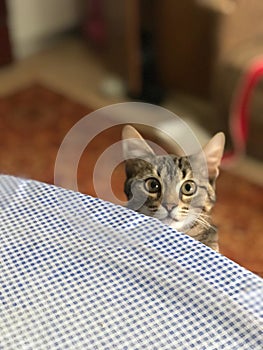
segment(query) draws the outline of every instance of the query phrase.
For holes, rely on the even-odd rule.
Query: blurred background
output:
[[[53,184],[54,164],[58,148],[65,135],[78,120],[91,111],[110,104],[126,101],[141,101],[161,105],[176,113],[190,125],[202,144],[216,131],[224,131],[227,138],[226,149],[232,151],[234,143],[229,125],[236,95],[240,90],[245,74],[255,59],[263,59],[263,2],[259,0],[210,0],[114,0],[0,0],[0,171],[7,174],[27,177]],[[247,139],[245,143],[246,152],[244,156],[224,167],[218,183],[218,203],[214,215],[221,232],[221,247],[224,254],[255,272],[263,275],[262,199],[263,119],[262,82],[260,78],[250,93],[249,103],[246,108]],[[112,143],[120,139],[120,126],[101,134],[86,150],[79,165],[79,188],[84,193],[96,195],[91,182],[93,167],[99,154]],[[119,198],[123,199],[124,168],[120,166],[115,172],[112,180],[114,189]],[[156,135],[141,130],[147,137],[156,141]],[[167,140],[160,140],[165,144]]]

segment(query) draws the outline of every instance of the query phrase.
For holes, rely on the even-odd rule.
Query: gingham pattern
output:
[[[41,183],[1,175],[0,180],[1,209],[0,222],[1,275],[0,314],[1,318],[0,345],[1,349],[151,349],[210,349],[240,350],[245,349],[262,349],[262,306],[263,284],[261,279],[187,236],[177,232],[154,219],[143,216],[121,207],[84,195]]]

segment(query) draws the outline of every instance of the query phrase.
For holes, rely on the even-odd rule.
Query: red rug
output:
[[[0,145],[0,172],[7,174],[25,177],[53,184],[54,166],[58,149],[65,135],[76,122],[89,113],[90,109],[69,98],[40,85],[36,84],[27,87],[10,95],[0,98],[0,126],[1,132]],[[263,195],[263,188],[253,184],[242,178],[224,171],[219,178],[217,190],[218,199],[214,213],[214,219],[220,230],[220,249],[223,254],[254,272],[263,276],[263,237],[262,233],[263,221],[263,205],[262,201]],[[93,168],[100,154],[111,144],[120,140],[120,131],[122,126],[107,129],[95,138],[87,147],[80,160],[78,172],[79,191],[96,196],[92,182]],[[112,180],[112,186],[116,195],[119,199],[124,200],[123,188],[124,174],[123,167],[119,165],[114,172]],[[109,190],[101,179],[100,186],[105,193]]]

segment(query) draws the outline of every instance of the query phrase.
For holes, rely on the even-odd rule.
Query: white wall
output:
[[[82,17],[85,1],[81,0],[7,0],[8,11],[9,15],[9,23],[10,33],[14,56],[19,59],[27,56],[37,51],[42,49],[52,42],[57,35],[64,31],[71,29],[79,23]]]

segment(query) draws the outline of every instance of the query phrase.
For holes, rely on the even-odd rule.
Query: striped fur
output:
[[[146,215],[154,217],[182,232],[186,233],[192,237],[202,242],[213,249],[218,250],[218,240],[217,231],[211,220],[211,211],[215,203],[216,198],[215,191],[215,181],[218,174],[218,167],[220,160],[216,162],[215,169],[209,165],[208,152],[204,150],[206,158],[208,171],[208,177],[204,175],[207,173],[202,167],[200,161],[200,157],[197,155],[178,157],[174,155],[156,155],[150,148],[138,133],[137,131],[129,126],[128,135],[127,130],[123,132],[124,146],[124,153],[126,160],[126,179],[124,188],[128,201],[127,206],[130,208]],[[221,160],[223,150],[217,153]],[[212,161],[215,161],[215,153],[213,153]]]

